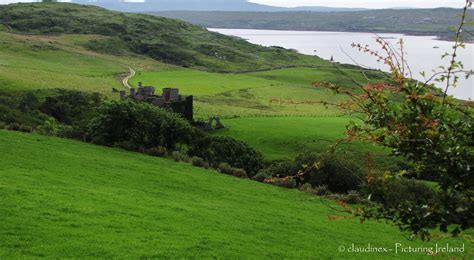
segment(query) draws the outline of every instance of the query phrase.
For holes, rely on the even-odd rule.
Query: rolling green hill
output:
[[[171,67],[146,57],[127,53],[120,55],[104,54],[88,50],[84,44],[92,40],[103,39],[108,39],[108,37],[96,35],[23,35],[4,32],[0,32],[0,90],[11,92],[40,89],[65,88],[93,92],[98,92],[105,95],[110,95],[112,87],[120,88],[122,79],[128,72],[128,66],[148,70],[161,70]]]
[[[177,65],[215,71],[230,71],[260,68],[268,68],[286,65],[309,65],[326,64],[328,63],[316,57],[305,56],[291,51],[278,48],[268,48],[251,44],[242,39],[226,36],[208,31],[201,27],[177,20],[142,14],[129,14],[109,11],[98,7],[63,3],[34,3],[25,4],[0,5],[0,27],[7,31],[24,33],[43,34],[83,34],[108,36],[108,38],[92,40],[86,43],[88,48],[96,51],[115,54],[125,52],[131,52],[145,55],[160,61]]]
[[[67,140],[0,130],[0,137],[0,242],[0,258],[64,257],[77,258],[97,257],[106,258],[209,258],[303,258],[374,259],[399,257],[422,258],[423,254],[411,253],[355,254],[339,252],[339,247],[366,246],[395,248],[395,243],[402,243],[404,247],[434,246],[436,242],[459,246],[464,243],[466,252],[472,252],[472,241],[467,233],[460,239],[444,238],[437,236],[432,242],[408,241],[393,227],[383,223],[369,222],[362,224],[356,219],[331,220],[330,215],[344,216],[339,212],[331,209],[332,202],[297,191],[285,189],[224,175],[168,160]]]

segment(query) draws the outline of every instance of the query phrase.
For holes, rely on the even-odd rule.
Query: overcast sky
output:
[[[446,7],[461,7],[465,1],[463,0],[249,0],[252,2],[269,5],[293,7],[298,6],[319,6],[342,7],[372,8],[408,7],[421,7],[425,8]],[[18,0],[0,0],[0,4],[19,2]],[[21,2],[30,2],[35,0],[25,0]],[[153,0],[158,1],[160,0]]]

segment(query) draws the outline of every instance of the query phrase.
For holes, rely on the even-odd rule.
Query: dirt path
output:
[[[123,81],[123,85],[125,88],[129,88],[129,89],[133,87],[129,84],[129,80],[134,77],[136,73],[134,69],[128,66],[127,67],[129,70],[129,75],[124,78]]]

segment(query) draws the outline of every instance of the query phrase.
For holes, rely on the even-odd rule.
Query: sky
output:
[[[464,0],[249,0],[252,2],[269,5],[290,7],[301,6],[318,6],[341,7],[371,8],[379,8],[402,7],[428,8],[443,7],[462,7]],[[0,4],[8,4],[6,3],[20,2],[17,0],[0,0]],[[21,2],[30,2],[35,0],[24,0]]]

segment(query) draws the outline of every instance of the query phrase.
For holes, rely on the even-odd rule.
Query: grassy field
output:
[[[345,129],[346,125],[353,119],[343,116],[341,117],[270,117],[238,118],[222,120],[227,129],[219,130],[216,134],[223,135],[227,135],[244,141],[261,152],[266,158],[271,160],[278,159],[292,159],[301,154],[315,152],[322,153],[330,151],[333,145],[340,139],[344,137]],[[359,142],[341,142],[338,147],[338,151],[343,152],[345,157],[352,158],[361,165],[365,166],[368,159],[369,152],[377,166],[382,169],[393,166],[396,162],[396,159],[387,156],[389,151],[377,146],[371,144]]]
[[[123,55],[113,55],[101,54],[87,50],[83,45],[88,41],[105,37],[92,35],[70,35],[56,36],[22,35],[0,32],[0,85],[3,90],[16,91],[57,88],[73,89],[110,95],[113,87],[121,88],[122,77],[128,73],[128,66],[141,69],[156,70],[166,66],[148,58],[131,54]]]
[[[334,203],[294,190],[289,190],[220,174],[167,160],[67,140],[14,132],[0,131],[0,241],[0,258],[63,257],[106,257],[159,257],[278,258],[294,258],[375,259],[400,257],[413,259],[422,258],[423,254],[409,253],[362,254],[338,252],[340,246],[351,247],[353,242],[355,246],[366,247],[369,243],[375,247],[395,248],[395,243],[401,243],[405,246],[433,246],[437,242],[461,247],[464,242],[467,257],[472,256],[472,234],[465,234],[462,238],[454,239],[437,235],[433,242],[407,241],[396,228],[383,223],[373,222],[360,223],[356,219],[330,220],[329,216],[342,214],[328,207]]]
[[[227,118],[233,117],[264,116],[338,116],[342,113],[333,107],[326,107],[322,102],[336,103],[342,100],[341,96],[334,95],[332,91],[314,87],[313,82],[330,82],[348,88],[353,87],[354,83],[340,74],[335,68],[326,66],[317,68],[291,68],[249,73],[233,74],[213,73],[187,69],[171,69],[164,71],[142,71],[132,79],[132,84],[136,86],[140,82],[146,85],[152,85],[160,87],[178,87],[183,94],[195,96],[196,104],[196,113],[198,118],[207,118],[212,115],[217,115]],[[359,70],[347,69],[345,71],[352,77],[362,82],[363,78]]]

